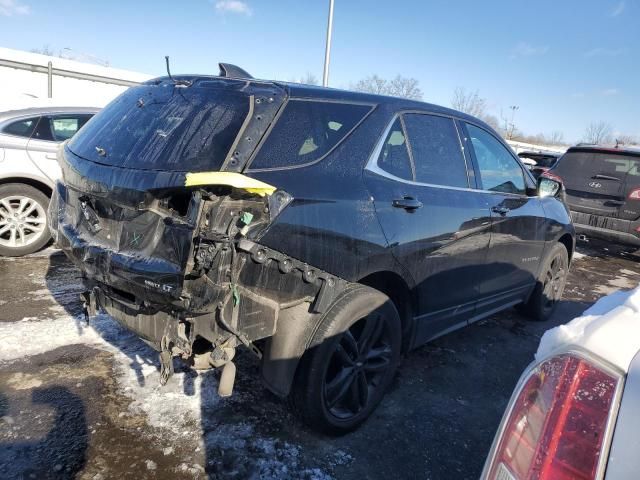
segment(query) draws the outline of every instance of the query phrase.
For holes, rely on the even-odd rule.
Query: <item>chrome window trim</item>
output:
[[[599,456],[595,479],[600,480],[604,478],[616,422],[622,398],[626,374],[622,371],[597,355],[581,347],[574,345],[569,345],[553,351],[544,357],[529,364],[520,377],[506,407],[485,462],[480,480],[488,480],[491,466],[495,459],[498,445],[505,431],[507,422],[514,408],[516,401],[532,372],[541,364],[554,357],[562,355],[571,355],[586,360],[619,380],[613,398],[603,437],[603,446]]]
[[[416,110],[397,112],[392,118],[385,128],[369,158],[365,166],[366,170],[394,181],[404,183],[410,185],[460,191],[476,192],[494,195],[504,195],[516,198],[533,198],[522,194],[485,190],[471,187],[458,187],[420,182],[401,178],[389,173],[380,167],[377,162],[387,137],[396,120],[404,113],[418,113],[439,116],[453,119],[457,130],[456,120],[466,121],[453,116],[437,113],[433,113]],[[463,149],[462,154],[466,165],[466,159]],[[460,141],[460,135],[458,131],[458,137]],[[412,153],[409,151],[410,159]]]

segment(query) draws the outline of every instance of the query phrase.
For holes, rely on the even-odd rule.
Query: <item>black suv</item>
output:
[[[253,79],[226,65],[219,76],[186,76],[158,78],[128,90],[97,115],[59,153],[64,179],[58,183],[50,209],[51,227],[58,245],[82,271],[87,288],[84,298],[88,316],[102,309],[160,350],[161,377],[165,382],[172,372],[172,356],[181,356],[196,367],[222,367],[219,394],[230,395],[236,368],[233,362],[236,347],[242,346],[260,358],[265,384],[278,395],[289,396],[303,420],[315,428],[338,434],[355,428],[372,412],[389,386],[404,351],[518,303],[536,319],[548,318],[562,293],[574,244],[574,231],[557,182],[545,178],[537,184],[499,135],[478,119],[441,107],[403,99]]]
[[[562,181],[566,188],[566,197],[577,232],[586,236],[640,247],[640,149],[631,147],[618,147],[608,148],[596,145],[579,145],[569,149],[558,161],[556,165],[545,174]]]

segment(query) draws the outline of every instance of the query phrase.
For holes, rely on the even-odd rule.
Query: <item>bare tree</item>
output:
[[[312,85],[319,85],[319,82],[318,77],[316,77],[313,73],[307,72],[306,75],[300,78],[299,83],[303,84]]]
[[[53,56],[55,55],[52,48],[51,48],[49,44],[45,44],[40,48],[34,48],[30,50],[31,53],[35,53],[49,56]]]
[[[485,115],[486,107],[486,100],[479,96],[478,90],[474,91],[468,91],[462,87],[456,87],[451,101],[451,105],[454,109],[468,114],[480,118]]]
[[[388,82],[388,94],[394,96],[417,100],[422,100],[423,94],[419,87],[419,83],[417,79],[404,77],[397,75],[395,78]]]
[[[612,128],[610,124],[604,121],[597,122],[593,122],[589,124],[585,131],[584,137],[584,141],[589,143],[596,144],[609,143],[611,140],[611,136]]]
[[[560,131],[553,131],[546,140],[549,144],[554,145],[562,145],[564,142],[564,134]]]
[[[495,130],[498,131],[500,130],[500,123],[498,119],[495,115],[488,114],[484,114],[480,116],[481,119]]]
[[[628,135],[625,134],[616,136],[616,142],[623,145],[638,145],[640,144],[640,140],[636,137],[632,135]]]
[[[350,86],[353,90],[370,93],[395,96],[418,100],[423,99],[423,93],[419,87],[419,83],[417,79],[404,77],[397,75],[394,79],[390,80],[384,79],[375,74],[359,81],[354,85]]]

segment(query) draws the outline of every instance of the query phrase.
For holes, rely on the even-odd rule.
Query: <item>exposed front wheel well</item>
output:
[[[414,300],[410,289],[407,284],[401,276],[394,272],[388,271],[381,271],[369,275],[359,280],[358,283],[371,287],[387,295],[393,302],[400,316],[402,327],[402,350],[404,354],[411,347],[414,329],[413,326]]]
[[[572,258],[573,253],[574,245],[573,237],[571,235],[567,233],[560,237],[559,242],[564,245],[567,250],[569,261],[570,262]]]
[[[51,198],[52,194],[52,189],[48,185],[43,182],[29,178],[19,177],[0,178],[0,185],[9,184],[21,184],[28,185],[35,188],[41,192],[49,198]]]

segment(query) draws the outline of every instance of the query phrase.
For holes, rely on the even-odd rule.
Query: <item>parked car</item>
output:
[[[576,230],[580,234],[587,236],[640,247],[640,149],[622,146],[611,148],[595,145],[580,145],[571,148],[560,158],[555,166],[546,173],[555,178],[561,178],[566,188],[566,197]]]
[[[523,151],[518,153],[518,155],[523,162],[527,166],[534,176],[536,178],[543,173],[553,167],[558,159],[562,154],[557,152],[545,151]]]
[[[554,480],[572,479],[589,480],[594,479],[619,480],[636,479],[640,470],[640,459],[637,454],[640,448],[640,416],[638,411],[640,397],[640,288],[629,292],[619,291],[600,300],[581,317],[545,333],[534,362],[527,368],[517,385],[497,433],[481,478],[492,480],[523,480],[527,479]]]
[[[69,258],[83,271],[87,289],[85,300],[89,317],[100,307],[161,351],[162,379],[166,382],[172,371],[171,356],[180,355],[197,366],[223,367],[219,392],[230,395],[236,368],[232,361],[237,346],[244,346],[261,359],[262,376],[270,390],[290,400],[305,422],[320,430],[339,434],[356,428],[376,408],[393,377],[404,351],[518,303],[537,320],[549,317],[562,293],[574,245],[574,232],[566,206],[557,198],[562,185],[549,178],[537,184],[499,135],[479,119],[446,108],[410,100],[294,84],[252,79],[237,67],[223,66],[221,76],[161,77],[129,90],[102,111],[58,153],[64,180],[58,183],[49,209],[52,234]]]
[[[46,211],[55,182],[60,177],[60,170],[56,158],[56,152],[60,143],[68,139],[98,111],[93,108],[61,108],[48,107],[7,111],[0,114],[0,255],[9,256],[20,256],[37,251],[49,242],[50,237],[46,222]]]

